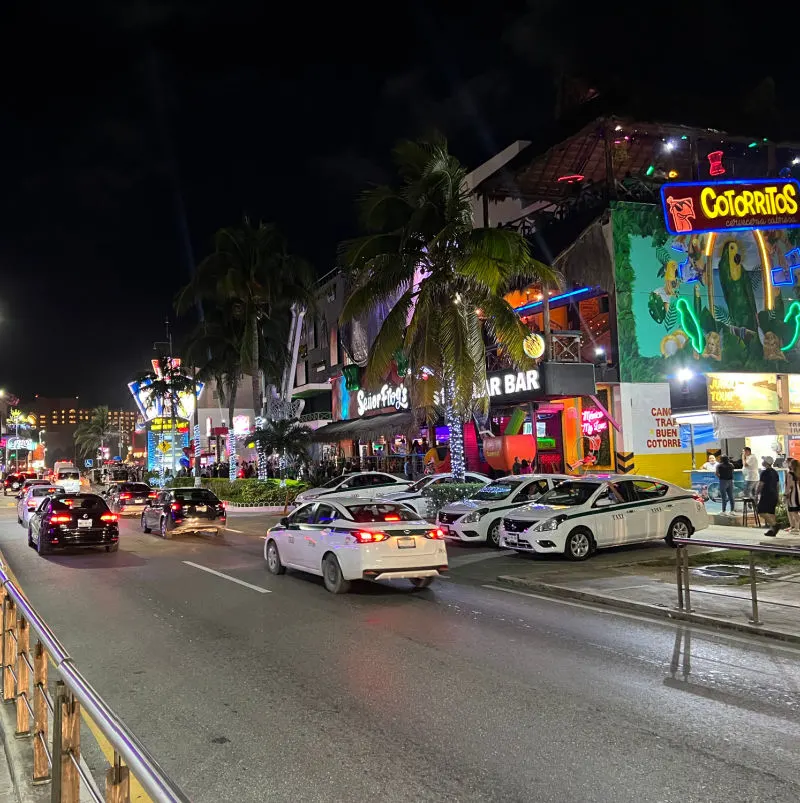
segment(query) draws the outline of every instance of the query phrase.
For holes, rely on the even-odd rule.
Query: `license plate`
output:
[[[443,534],[448,535],[449,533],[449,529],[448,525],[444,524],[439,524],[438,527],[442,530]]]
[[[403,537],[397,539],[397,545],[399,549],[410,548],[416,548],[416,540],[412,537]]]
[[[207,512],[207,506],[205,505],[197,505],[195,509],[197,513],[203,513]]]
[[[133,504],[143,504],[144,500],[142,499],[134,499],[133,502]]]
[[[517,544],[517,537],[515,536],[506,535],[505,540],[506,544]]]
[[[92,520],[88,519],[85,520],[81,519],[78,522],[78,529],[83,529],[81,528],[87,529],[91,528],[93,524]]]

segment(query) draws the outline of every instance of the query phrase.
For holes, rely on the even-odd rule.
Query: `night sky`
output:
[[[613,4],[618,18],[610,21],[599,3],[578,14],[572,4],[546,1],[481,4],[418,0],[397,4],[283,4],[206,0],[63,3],[45,0],[6,6],[0,57],[4,87],[0,108],[0,277],[0,386],[23,397],[80,395],[85,404],[125,402],[125,382],[146,368],[177,290],[189,280],[191,267],[208,252],[214,230],[249,217],[277,222],[289,238],[291,249],[311,260],[320,275],[333,268],[337,241],[356,233],[353,200],[364,186],[389,179],[389,149],[397,139],[439,130],[448,136],[453,152],[472,168],[518,138],[530,138],[553,121],[555,76],[563,66],[603,90],[684,91],[687,74],[696,93],[710,103],[774,75],[778,106],[793,104],[797,74],[795,51],[774,27],[778,20],[744,22],[728,9],[700,17],[684,12],[651,20],[641,5]],[[702,74],[694,66],[704,31],[708,32],[703,58],[721,57],[717,67]],[[775,47],[753,46],[759,23]],[[178,339],[192,321],[178,322]],[[729,68],[740,83],[725,77]]]

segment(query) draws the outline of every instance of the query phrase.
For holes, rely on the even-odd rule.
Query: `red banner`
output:
[[[763,180],[685,183],[666,183],[661,188],[662,203],[666,226],[669,233],[677,235],[701,232],[721,232],[733,230],[800,227],[800,186],[795,179],[769,179]]]

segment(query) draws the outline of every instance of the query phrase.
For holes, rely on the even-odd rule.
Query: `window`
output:
[[[344,489],[363,488],[372,485],[372,481],[371,475],[363,476],[357,475],[349,478],[340,488]]]
[[[318,524],[331,524],[339,515],[335,509],[328,505],[320,504],[317,509],[314,521]]]
[[[471,496],[472,499],[487,501],[499,501],[505,499],[518,489],[521,481],[515,480],[503,480],[491,483]]]
[[[561,483],[555,488],[549,491],[538,500],[539,504],[558,506],[566,506],[570,507],[584,505],[601,486],[595,482],[573,481],[569,480]]]
[[[653,500],[666,496],[669,487],[663,483],[659,483],[647,480],[637,480],[632,482],[636,493],[638,500],[647,501]]]
[[[185,503],[202,503],[216,504],[220,501],[210,490],[201,488],[187,488],[183,489],[178,489],[173,492],[175,500]]]
[[[401,504],[383,503],[374,503],[370,504],[348,505],[347,509],[354,522],[361,523],[391,522],[400,521],[420,521],[420,515],[413,510]]]
[[[339,357],[338,338],[338,327],[332,327],[329,336],[329,365],[332,366],[337,365],[340,361]]]
[[[520,492],[514,501],[532,500],[537,499],[548,490],[547,484],[547,480],[538,480],[540,481],[532,482]]]
[[[65,497],[61,499],[56,499],[52,500],[52,510],[66,511],[79,509],[85,510],[108,509],[103,499],[98,496],[92,495],[75,495]]]
[[[313,522],[315,504],[312,503],[300,508],[289,517],[289,521],[291,525],[309,524]]]

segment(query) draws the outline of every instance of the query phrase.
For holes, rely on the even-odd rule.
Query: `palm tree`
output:
[[[243,373],[239,346],[241,335],[241,322],[222,307],[211,311],[197,326],[189,337],[184,351],[186,361],[197,368],[197,378],[202,381],[214,381],[221,405],[227,405],[228,425],[229,479],[236,480],[236,441],[233,429],[233,421],[237,389]]]
[[[147,373],[138,377],[138,381],[144,385],[143,392],[148,402],[156,402],[159,409],[168,414],[172,420],[172,474],[174,478],[176,471],[175,458],[176,454],[175,445],[175,424],[180,404],[180,396],[185,395],[191,395],[196,393],[196,387],[194,379],[186,375],[178,362],[171,357],[162,356],[157,359],[157,371]],[[163,427],[161,438],[163,442]]]
[[[118,434],[118,430],[111,425],[108,406],[103,405],[93,408],[89,419],[79,424],[74,433],[74,439],[78,452],[83,456],[97,456],[98,452],[102,452],[106,442],[113,436]]]
[[[285,485],[285,470],[288,464],[296,461],[306,456],[311,443],[312,430],[295,420],[268,420],[264,421],[262,427],[254,432],[254,439],[261,453],[268,457],[276,453],[280,455],[279,462],[281,473],[281,486]]]
[[[382,324],[370,352],[365,378],[368,383],[382,379],[398,352],[403,352],[411,373],[415,407],[424,408],[429,421],[442,401],[449,430],[452,471],[463,480],[463,423],[478,405],[485,411],[489,403],[485,393],[486,360],[484,332],[502,346],[513,362],[522,368],[533,363],[523,350],[523,340],[529,333],[503,295],[522,280],[556,283],[553,270],[531,258],[525,237],[507,229],[473,227],[469,192],[465,186],[466,171],[441,140],[400,143],[393,152],[400,180],[397,187],[377,187],[364,193],[360,202],[361,219],[369,234],[341,245],[342,262],[352,271],[354,286],[341,315],[343,323],[398,298]]]
[[[293,305],[308,306],[312,304],[314,288],[312,271],[307,262],[289,253],[286,240],[274,225],[261,222],[256,227],[246,217],[240,226],[220,229],[215,236],[213,252],[200,263],[193,279],[178,295],[175,308],[183,315],[198,301],[205,311],[212,306],[230,305],[230,312],[240,323],[237,336],[240,364],[252,376],[255,411],[257,416],[263,415],[263,375],[271,384],[278,384],[287,358],[287,338]]]

